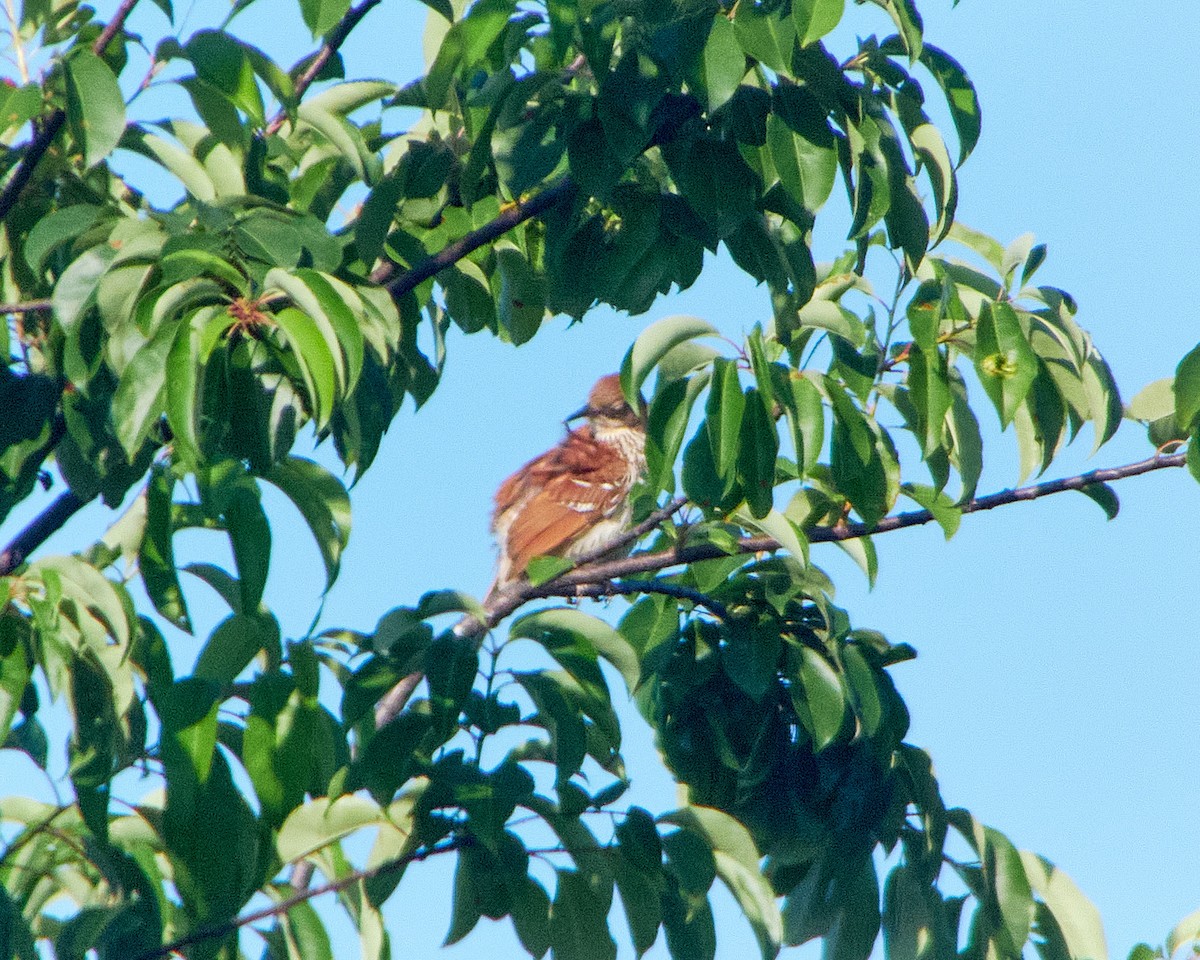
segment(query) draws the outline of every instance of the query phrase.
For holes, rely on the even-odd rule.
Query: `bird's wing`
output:
[[[518,517],[509,528],[506,547],[515,569],[522,570],[534,556],[560,554],[595,522],[608,516],[619,507],[628,493],[628,467],[620,455],[607,444],[596,442],[582,430],[571,433],[562,444],[533,461],[506,482],[497,496],[497,517],[500,513],[502,497],[510,505],[516,505],[524,493],[526,498]]]

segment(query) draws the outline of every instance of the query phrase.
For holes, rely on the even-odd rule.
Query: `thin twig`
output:
[[[48,311],[52,309],[53,305],[49,298],[28,301],[0,304],[0,315],[19,314]]]
[[[157,960],[193,944],[225,937],[252,923],[285,913],[294,907],[324,894],[339,892],[359,882],[390,874],[414,862],[422,861],[436,855],[464,848],[472,842],[470,836],[460,836],[441,844],[427,847],[370,869],[354,871],[339,879],[323,885],[303,890],[268,907],[242,915],[224,923],[201,928],[137,956],[133,960]]]
[[[293,87],[297,101],[314,81],[351,32],[371,9],[379,4],[380,0],[365,0],[361,4],[348,10],[326,36],[325,42],[301,75],[297,79]],[[277,133],[287,119],[287,110],[280,110],[267,125],[265,132],[269,135]]]
[[[958,507],[963,514],[975,513],[1018,502],[1028,501],[1067,491],[1078,491],[1089,485],[1112,482],[1158,470],[1186,466],[1186,453],[1156,455],[1142,461],[1116,467],[1098,469],[1082,474],[995,493],[974,499]],[[567,571],[546,585],[561,587],[600,583],[613,579],[660,571],[671,567],[729,555],[728,551],[712,544],[697,544],[600,563]],[[885,518],[876,524],[848,523],[810,529],[806,532],[809,542],[841,542],[926,524],[936,520],[929,510],[918,510]],[[781,545],[771,537],[745,537],[738,541],[736,553],[748,554],[778,550]],[[498,612],[506,616],[523,603],[524,590],[509,599]]]
[[[61,495],[13,538],[0,554],[0,576],[6,576],[22,564],[30,553],[56,532],[77,512],[88,503],[72,491],[67,491]]]
[[[386,286],[393,297],[397,298],[412,291],[421,283],[462,259],[478,248],[497,239],[513,228],[547,211],[571,195],[576,188],[573,180],[567,176],[528,199],[519,201],[504,210],[493,220],[474,231],[470,232],[432,256],[397,275],[398,266],[390,262],[384,263],[374,271],[371,278],[374,283]]]
[[[721,620],[729,620],[729,614],[724,605],[696,589],[655,579],[623,579],[621,580],[565,586],[558,585],[554,582],[542,585],[525,594],[526,599],[557,597],[571,599],[580,597],[603,598],[621,595],[656,593],[688,601],[709,610]]]
[[[34,170],[66,122],[66,111],[60,108],[51,113],[38,128],[35,135],[26,147],[23,155],[12,175],[0,193],[0,222],[4,221],[33,174]],[[112,19],[101,32],[92,46],[93,53],[101,57],[111,41],[121,29],[138,0],[123,0]]]

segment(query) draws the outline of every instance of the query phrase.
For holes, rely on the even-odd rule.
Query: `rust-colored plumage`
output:
[[[613,542],[628,526],[630,515],[629,493],[645,467],[644,450],[645,433],[641,411],[634,411],[625,400],[616,374],[603,377],[590,392],[587,405],[571,418],[586,417],[587,424],[570,432],[557,446],[529,462],[503,482],[496,495],[492,526],[500,552],[495,589],[503,588],[521,576],[530,560],[542,555],[576,558]]]

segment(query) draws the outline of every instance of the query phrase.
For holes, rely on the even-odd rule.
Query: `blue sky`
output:
[[[1063,867],[1096,903],[1105,919],[1111,956],[1121,960],[1141,938],[1157,943],[1178,919],[1200,906],[1200,838],[1195,819],[1194,779],[1200,755],[1196,718],[1200,487],[1182,471],[1166,471],[1119,484],[1123,511],[1111,524],[1092,502],[1072,493],[968,517],[949,544],[936,529],[909,530],[879,537],[880,577],[874,591],[834,547],[814,549],[813,559],[832,574],[854,622],[916,647],[920,658],[893,671],[914,717],[910,740],[932,752],[945,798]],[[923,0],[927,39],[963,62],[981,94],[984,123],[981,144],[960,173],[959,219],[1006,242],[1031,229],[1051,253],[1038,279],[1067,288],[1081,303],[1080,319],[1111,363],[1126,400],[1151,380],[1167,375],[1200,337],[1189,290],[1194,279],[1199,97],[1191,75],[1200,34],[1200,5],[1152,0],[1139,4],[1049,4],[1032,0]],[[646,316],[629,317],[598,309],[579,326],[552,319],[532,343],[517,350],[485,337],[451,336],[445,380],[427,407],[414,414],[409,406],[394,424],[376,464],[353,492],[356,527],[323,623],[369,630],[380,614],[433,588],[456,587],[481,595],[490,580],[493,555],[486,528],[492,490],[511,470],[555,441],[594,378],[616,368],[628,344],[648,322],[671,313],[696,313],[736,337],[771,313],[766,294],[718,256],[691,290],[658,301]],[[507,925],[487,922],[455,949],[437,949],[448,926],[451,862],[414,867],[385,911],[397,955],[408,958],[519,955]],[[373,12],[345,50],[353,75],[404,78],[419,69],[421,5],[390,0]],[[318,555],[298,523],[280,507],[268,600],[292,632],[304,631],[317,606],[322,580]],[[674,793],[633,710],[625,711],[635,801],[659,811],[675,805]],[[1054,477],[1142,458],[1151,452],[1141,429],[1131,422],[1091,461],[1087,435],[1046,474]],[[305,37],[278,38],[281,3],[261,0],[234,29],[270,50],[307,48]],[[1016,483],[1015,445],[991,428],[982,493]],[[890,21],[876,8],[849,4],[834,52],[848,54],[855,34],[888,33]],[[750,956],[756,948],[728,901],[718,911],[719,957]],[[75,549],[106,520],[97,506],[52,541],[53,550]],[[818,258],[833,256],[847,222],[831,207],[827,233],[818,236]],[[141,12],[146,32],[161,30],[161,14]],[[178,642],[176,660],[185,664],[199,643]],[[187,28],[212,21],[198,7]],[[337,955],[357,957],[357,945],[347,940]],[[981,420],[991,417],[976,390]]]

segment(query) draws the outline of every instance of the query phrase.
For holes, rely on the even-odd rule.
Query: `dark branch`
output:
[[[59,109],[49,115],[40,125],[34,137],[27,146],[21,160],[0,194],[0,221],[5,220],[23,190],[28,183],[36,167],[64,125],[66,118],[65,110]],[[92,47],[93,52],[98,56],[102,56],[110,42],[122,28],[137,0],[123,0],[112,19],[100,33]]]
[[[247,925],[285,913],[294,907],[321,895],[338,892],[363,881],[395,872],[414,862],[422,861],[438,854],[455,851],[469,845],[471,838],[464,836],[422,849],[367,870],[356,870],[337,880],[320,886],[302,890],[268,907],[235,918],[227,922],[198,929],[184,936],[136,956],[133,960],[157,960],[193,944],[223,938]]]
[[[495,219],[455,241],[434,255],[397,275],[398,266],[388,261],[374,271],[371,278],[373,282],[386,286],[395,299],[416,288],[421,283],[462,259],[478,248],[497,239],[513,228],[547,211],[569,196],[575,190],[575,182],[569,177],[564,177],[558,182],[526,200],[518,201],[501,212]]]
[[[958,508],[965,514],[975,513],[1018,502],[1032,500],[1067,491],[1077,491],[1092,484],[1112,482],[1161,469],[1185,466],[1186,453],[1155,456],[1139,462],[1111,468],[1102,468],[1079,475],[999,492],[971,500]],[[697,544],[600,563],[567,571],[544,586],[564,587],[606,582],[612,579],[659,571],[671,567],[729,555],[726,551],[712,544]],[[851,523],[812,528],[806,532],[809,542],[840,542],[930,523],[936,519],[929,510],[919,510],[888,517],[874,525]],[[743,537],[738,543],[738,553],[747,554],[778,550],[781,546],[772,537]],[[512,598],[514,610],[531,588],[525,588]]]
[[[599,562],[582,564],[539,586],[519,582],[485,600],[486,621],[466,616],[452,629],[463,640],[477,642],[487,632],[530,600],[547,597],[605,596],[638,592],[669,592],[661,587],[676,587],[647,580],[642,586],[655,585],[655,590],[638,590],[630,585],[638,582],[627,578],[660,572],[669,568],[730,555],[727,551],[713,544],[683,545],[670,549]],[[1066,491],[1079,490],[1092,484],[1111,482],[1166,468],[1185,466],[1186,454],[1160,454],[1139,462],[1004,491],[971,500],[959,508],[964,513],[974,513],[1017,502],[1032,500]],[[850,523],[807,530],[809,542],[839,542],[929,523],[936,519],[929,510],[920,510],[888,517],[874,525]],[[380,728],[400,713],[424,676],[416,672],[404,678],[377,704],[376,725]],[[779,550],[780,544],[768,536],[741,538],[735,553],[746,555]],[[685,501],[675,500],[648,518],[626,536],[638,538],[679,510]],[[702,602],[702,594],[689,592],[681,597],[696,603]],[[703,603],[724,619],[724,615],[705,597]]]
[[[729,614],[724,605],[696,589],[655,579],[646,580],[632,579],[566,586],[558,585],[557,580],[523,592],[526,599],[561,597],[569,599],[578,597],[603,598],[621,595],[657,593],[688,601],[695,605],[706,608],[722,620],[729,620]]]
[[[0,315],[19,314],[48,311],[52,309],[53,305],[51,299],[41,299],[29,301],[0,304]]]
[[[123,27],[126,20],[139,0],[123,0],[113,17],[97,37],[92,49],[97,56],[102,56],[112,40]]]
[[[0,576],[8,575],[23,563],[30,553],[56,532],[77,512],[88,502],[82,499],[73,492],[69,491],[62,494],[12,539],[0,554]]]
[[[296,98],[299,99],[329,62],[352,31],[371,9],[378,5],[381,0],[365,0],[357,6],[350,8],[326,36],[325,42],[296,81],[294,89]],[[287,112],[282,110],[271,119],[266,128],[267,135],[276,133],[287,120]]]

